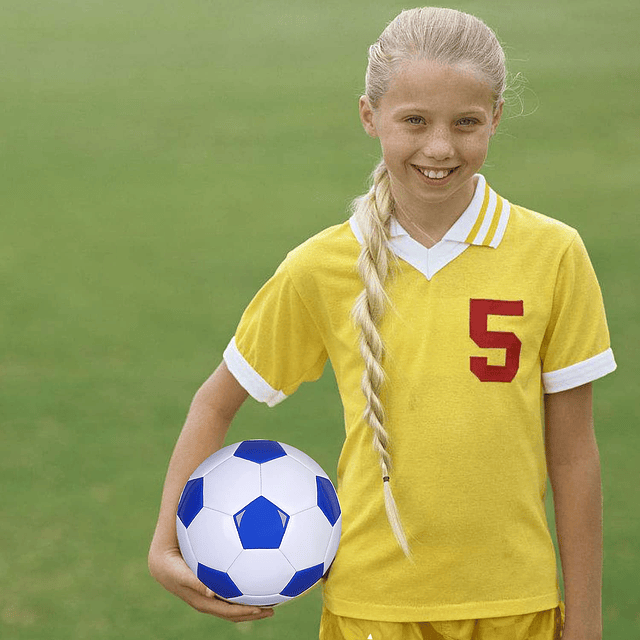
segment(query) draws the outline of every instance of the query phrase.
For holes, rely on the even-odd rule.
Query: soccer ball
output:
[[[335,488],[324,470],[305,453],[284,443],[268,440],[247,440],[224,447],[205,460],[190,477],[184,488],[178,505],[176,521],[178,541],[183,558],[197,577],[219,597],[233,603],[270,607],[289,601],[306,593],[327,573],[336,555],[341,532],[342,515]]]

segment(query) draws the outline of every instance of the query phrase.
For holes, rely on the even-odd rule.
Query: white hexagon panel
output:
[[[336,555],[340,537],[342,517],[336,491],[328,476],[312,458],[292,446],[269,440],[247,440],[224,448],[213,454],[199,466],[186,483],[178,506],[176,519],[180,548],[185,561],[203,583],[220,597],[228,601],[257,606],[274,606],[301,596],[312,588],[328,571]]]

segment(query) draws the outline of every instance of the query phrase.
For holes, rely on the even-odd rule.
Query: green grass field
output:
[[[405,3],[234,0],[169,2],[145,0],[22,0],[3,3],[0,25],[1,158],[0,295],[0,394],[2,515],[0,523],[0,635],[5,640],[316,638],[322,599],[320,589],[276,611],[274,619],[239,627],[198,613],[162,589],[148,574],[146,560],[168,459],[195,391],[217,365],[246,304],[292,248],[323,228],[344,221],[349,200],[361,192],[380,151],[359,125],[356,102],[363,89],[367,48]],[[639,414],[633,385],[640,382],[637,328],[640,309],[637,285],[640,133],[637,101],[640,5],[630,0],[579,0],[504,3],[466,0],[454,6],[481,16],[497,31],[511,60],[510,70],[525,75],[522,110],[514,95],[483,172],[505,198],[577,226],[588,247],[604,293],[618,372],[596,383],[596,414],[605,501],[604,627],[606,640],[632,640],[640,637],[638,476]],[[229,432],[227,443],[261,437],[285,441],[313,456],[333,477],[343,437],[342,409],[329,366],[323,378],[273,410],[248,400]]]

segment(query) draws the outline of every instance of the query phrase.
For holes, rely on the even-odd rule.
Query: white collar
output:
[[[481,174],[476,174],[477,183],[474,195],[470,204],[439,242],[429,249],[414,240],[394,217],[390,223],[390,247],[395,253],[425,275],[429,281],[437,272],[462,253],[471,245],[483,246],[497,248],[502,240],[506,229],[510,213],[510,203],[493,191]],[[359,243],[363,245],[363,237],[353,215],[350,219],[350,226]]]

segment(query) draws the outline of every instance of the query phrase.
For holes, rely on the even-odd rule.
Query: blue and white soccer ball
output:
[[[190,477],[183,490],[178,506],[176,519],[178,540],[183,558],[198,578],[218,596],[232,603],[270,607],[289,601],[306,593],[328,572],[337,552],[341,531],[342,515],[335,488],[326,473],[312,458],[292,446],[272,440],[248,440],[224,447],[205,460]]]

